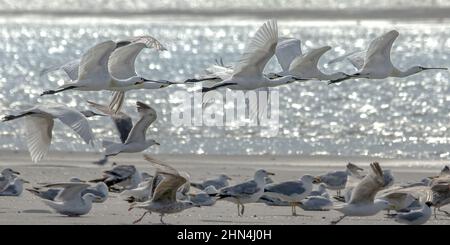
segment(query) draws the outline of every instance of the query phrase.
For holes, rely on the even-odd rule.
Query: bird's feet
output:
[[[192,78],[194,79],[188,79],[183,82],[184,83],[195,83],[199,82],[199,80],[197,79]]]
[[[48,91],[44,91],[40,96],[48,95],[53,94],[57,93],[56,92],[55,90],[46,90]]]
[[[12,120],[16,118],[14,115],[7,115],[3,117],[2,120],[3,122]]]

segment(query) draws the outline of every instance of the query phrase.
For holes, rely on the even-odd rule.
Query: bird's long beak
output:
[[[424,67],[421,69],[426,70],[448,70],[448,68],[443,68],[441,67],[442,68],[437,67],[439,68],[428,67],[430,68]]]
[[[28,183],[29,185],[30,182],[26,180],[22,179],[23,184],[24,183]]]
[[[267,172],[267,175],[275,175],[275,173],[269,172]]]
[[[13,170],[12,173],[18,175],[20,175],[20,173],[16,171]]]
[[[160,143],[156,142],[155,141],[155,145],[161,146],[160,145]]]

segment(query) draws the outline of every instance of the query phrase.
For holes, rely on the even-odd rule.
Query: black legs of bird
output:
[[[437,219],[437,211],[441,212],[447,215],[448,216],[450,216],[450,213],[446,211],[440,209],[440,207],[438,208],[434,207],[434,218]]]
[[[40,96],[48,95],[53,94],[54,94],[68,90],[74,89],[78,87],[75,86],[70,86],[57,90],[48,90],[43,92]]]
[[[331,223],[331,225],[335,225],[339,223],[341,221],[347,216],[345,215],[342,216],[337,219],[333,221],[331,221],[330,225]]]
[[[145,211],[141,217],[133,222],[133,224],[135,224],[141,222],[144,217],[147,213],[151,214],[151,212],[149,211]]]

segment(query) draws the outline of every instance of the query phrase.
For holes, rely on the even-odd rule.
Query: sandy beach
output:
[[[341,157],[321,156],[317,157],[301,156],[227,156],[183,155],[153,155],[180,170],[190,173],[192,181],[198,181],[224,172],[233,178],[232,184],[252,177],[255,170],[262,168],[275,172],[274,180],[279,181],[296,179],[304,174],[318,174],[331,170],[342,169],[349,160],[366,168],[371,161],[379,161],[384,168],[392,169],[397,183],[412,181],[436,174],[445,163],[438,161],[424,161],[366,158],[362,157]],[[0,197],[0,225],[39,224],[130,224],[142,214],[143,210],[134,210],[127,212],[128,204],[114,193],[110,197],[105,203],[95,204],[91,212],[87,215],[76,218],[65,217],[55,213],[37,198],[26,191],[19,197]],[[191,225],[222,225],[237,224],[248,225],[257,224],[261,225],[298,224],[327,224],[341,215],[337,211],[317,212],[298,210],[299,216],[291,216],[289,207],[270,207],[263,204],[247,204],[244,217],[238,217],[236,213],[236,205],[225,201],[219,201],[212,207],[192,208],[178,214],[165,216],[165,221],[170,224]],[[99,177],[102,171],[108,169],[111,165],[99,167],[90,163],[98,159],[101,155],[90,153],[73,153],[51,152],[47,159],[37,164],[31,163],[27,152],[0,151],[0,169],[10,167],[20,172],[22,177],[34,184],[41,182],[65,181],[71,177],[78,177],[86,180]],[[143,171],[153,172],[153,168],[143,160],[141,154],[124,154],[110,160],[120,164],[133,164]],[[349,217],[343,220],[341,224],[396,224],[395,222],[384,217],[384,212],[372,217],[358,218]],[[432,218],[427,224],[450,224],[450,218],[439,214],[437,219]],[[154,214],[145,218],[141,224],[159,224],[159,216]],[[450,211],[450,206],[442,209]],[[193,187],[190,191],[196,191]]]

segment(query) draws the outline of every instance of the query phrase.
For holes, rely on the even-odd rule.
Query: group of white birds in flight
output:
[[[103,105],[88,101],[90,105],[98,111],[81,111],[59,104],[40,104],[16,114],[4,116],[3,121],[8,121],[23,117],[25,121],[26,139],[32,161],[37,162],[46,156],[51,143],[54,120],[57,119],[72,129],[88,144],[94,144],[94,135],[86,118],[94,116],[109,116],[115,122],[121,142],[102,141],[105,148],[105,158],[97,163],[105,164],[109,157],[125,152],[142,152],[151,146],[160,144],[152,139],[146,139],[146,130],[157,118],[156,111],[150,106],[142,102],[136,102],[140,118],[134,125],[130,117],[121,111],[126,91],[138,89],[160,89],[175,84],[188,84],[212,80],[212,86],[203,86],[202,93],[224,87],[234,90],[267,90],[272,87],[311,80],[326,80],[330,85],[354,78],[381,79],[389,77],[406,77],[422,71],[434,69],[447,70],[447,68],[428,68],[421,66],[414,66],[402,72],[391,63],[390,55],[392,46],[399,33],[393,29],[372,41],[366,51],[349,53],[330,62],[349,60],[358,70],[354,75],[341,72],[327,74],[318,69],[319,58],[332,48],[327,46],[302,52],[300,39],[279,37],[276,20],[269,20],[260,27],[248,44],[240,60],[233,66],[218,64],[209,67],[206,74],[199,78],[191,78],[181,82],[146,79],[136,73],[135,62],[138,55],[145,47],[162,51],[165,47],[153,37],[145,36],[117,42],[109,40],[95,45],[91,48],[78,60],[71,61],[61,66],[52,67],[43,71],[45,73],[61,69],[73,80],[54,90],[47,90],[41,95],[49,95],[71,90],[90,91],[114,91],[109,105]],[[180,191],[186,195],[190,179],[173,168],[146,155],[146,159],[156,166],[157,172],[147,180],[143,180],[135,168],[120,166],[106,173],[95,187],[77,180],[64,183],[56,183],[43,185],[29,190],[44,199],[46,203],[60,213],[71,216],[84,214],[90,211],[92,201],[104,201],[110,187],[129,180],[124,188],[129,198],[134,202],[130,208],[143,208],[150,212],[161,213],[161,221],[164,214],[179,212],[187,208],[200,205],[192,201],[178,201]],[[305,175],[298,181],[285,182],[266,185],[267,178],[270,173],[264,170],[258,170],[253,180],[233,186],[204,186],[205,196],[212,205],[211,197],[232,201],[238,205],[238,215],[244,214],[244,203],[263,202],[274,205],[290,205],[294,215],[296,205],[300,204],[306,207],[317,203],[306,198],[312,191],[312,183],[319,183],[327,179]],[[335,209],[347,216],[364,216],[373,215],[392,206],[391,202],[384,200],[374,200],[377,193],[385,187],[385,174],[377,162],[371,165],[372,172],[358,180],[346,203]],[[266,65],[275,55],[282,69],[281,72],[265,73]],[[11,182],[14,172],[4,171],[1,181]],[[424,213],[431,204],[426,201],[422,209],[409,211],[415,215]],[[344,187],[351,175],[346,172],[344,179]],[[327,207],[331,204],[325,200],[316,200]],[[421,223],[415,220],[406,222]],[[317,199],[324,198],[318,194]],[[222,181],[228,179],[222,176]]]

